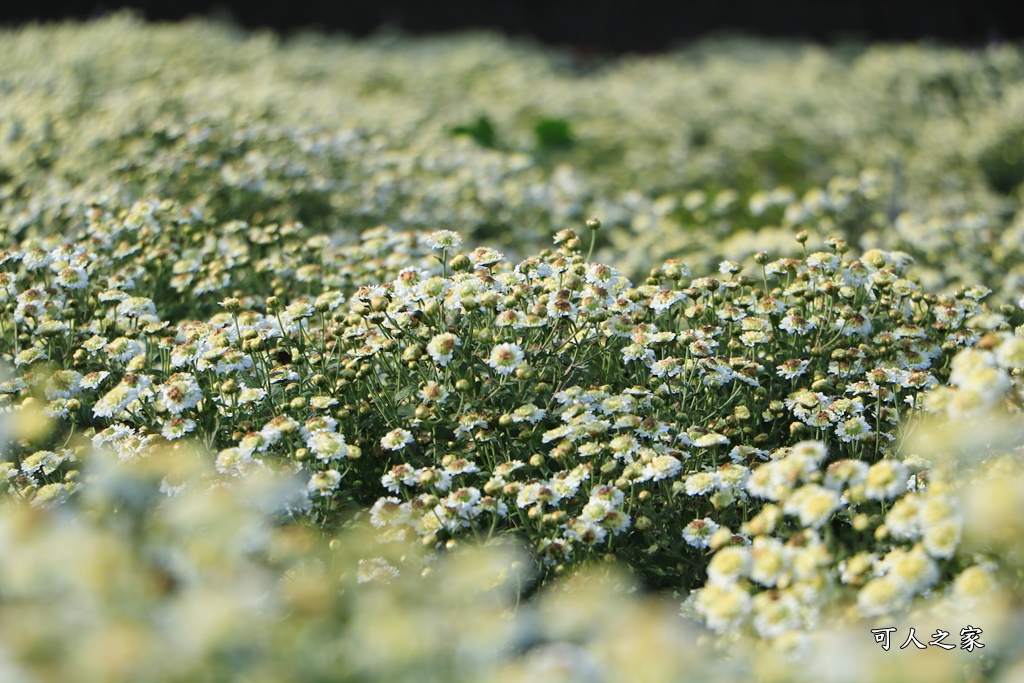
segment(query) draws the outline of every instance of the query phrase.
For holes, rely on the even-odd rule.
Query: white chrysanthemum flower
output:
[[[41,509],[51,509],[59,506],[65,503],[71,495],[71,489],[66,485],[62,483],[50,483],[42,486],[36,490],[35,495],[29,503],[30,507]]]
[[[85,389],[95,389],[111,374],[107,371],[96,371],[87,374],[80,380],[80,386]]]
[[[479,467],[472,461],[465,458],[458,458],[451,461],[445,466],[445,471],[452,475],[470,474],[475,473],[480,471]]]
[[[814,484],[807,484],[796,490],[786,499],[783,508],[785,513],[799,516],[801,525],[807,528],[820,528],[841,505],[839,494],[834,490]]]
[[[238,448],[241,453],[247,457],[258,451],[259,453],[264,451],[270,446],[270,441],[262,432],[251,432],[243,436],[239,443]]]
[[[685,483],[685,490],[687,494],[691,496],[704,494],[714,490],[717,484],[717,475],[713,472],[698,472],[687,477]]]
[[[48,380],[45,386],[45,395],[48,400],[63,399],[70,399],[77,395],[81,391],[83,378],[82,374],[72,370],[62,370],[54,373]]]
[[[695,592],[694,608],[712,630],[722,634],[738,627],[752,610],[752,600],[750,594],[743,588],[735,584],[709,584]]]
[[[437,230],[425,236],[424,243],[428,248],[440,250],[443,249],[456,249],[462,245],[462,238],[459,233],[449,230]]]
[[[111,417],[119,413],[128,405],[138,398],[139,391],[123,382],[117,385],[108,392],[95,403],[93,407],[93,414],[97,417]]]
[[[681,363],[680,359],[673,357],[662,359],[656,361],[650,365],[651,373],[656,377],[668,377],[670,378],[678,376],[683,370],[685,366]]]
[[[103,348],[110,359],[120,363],[126,363],[145,351],[144,347],[138,340],[121,337],[112,341]]]
[[[66,458],[51,451],[38,451],[26,457],[25,457],[21,464],[21,470],[26,474],[34,475],[40,473],[49,477]]]
[[[342,478],[341,474],[336,470],[331,469],[321,472],[314,473],[311,477],[307,485],[307,489],[310,493],[315,494],[321,497],[329,497],[339,486]]]
[[[48,355],[42,348],[32,346],[18,353],[14,359],[14,366],[19,367],[29,365],[38,361],[48,359]]]
[[[865,496],[872,500],[881,500],[894,498],[906,490],[906,482],[908,478],[908,470],[902,463],[894,460],[881,460],[870,467],[865,478]]]
[[[564,533],[566,538],[586,544],[595,545],[604,541],[607,537],[608,530],[595,521],[581,517],[578,517],[566,526]]]
[[[793,379],[804,374],[810,362],[810,360],[790,359],[785,361],[777,367],[777,372],[778,376],[784,379]]]
[[[427,346],[427,352],[435,362],[444,367],[450,362],[453,356],[455,348],[461,344],[461,340],[453,334],[449,333],[440,333],[433,337]]]
[[[61,270],[58,274],[55,281],[57,285],[65,289],[78,290],[85,288],[89,283],[89,278],[85,268],[69,266]]]
[[[266,397],[267,393],[265,389],[258,387],[247,387],[243,386],[239,391],[237,399],[239,405],[245,405],[259,403]]]
[[[335,397],[324,395],[317,395],[319,396],[314,396],[309,399],[309,406],[312,410],[319,411],[326,410],[340,403]]]
[[[692,441],[692,446],[700,448],[709,448],[722,445],[727,445],[730,443],[729,439],[721,434],[712,432],[700,436]]]
[[[317,459],[322,461],[339,460],[349,457],[349,448],[345,440],[343,435],[332,431],[319,431],[310,435],[305,442],[310,451],[316,455]]]
[[[847,459],[831,463],[827,468],[824,481],[824,485],[841,492],[844,488],[862,483],[866,478],[869,467],[864,461]]]
[[[889,533],[894,539],[903,540],[917,538],[921,532],[919,516],[920,512],[920,503],[917,496],[910,494],[896,501],[885,515],[885,526]]]
[[[631,362],[639,360],[647,364],[655,359],[655,355],[653,351],[640,344],[632,343],[622,349],[622,353],[623,359],[627,362]]]
[[[283,435],[288,434],[293,434],[299,431],[299,424],[295,419],[285,415],[279,415],[268,421],[260,431],[266,435],[271,441],[275,441]]]
[[[603,399],[600,404],[601,411],[607,414],[622,413],[630,413],[635,409],[636,401],[632,396],[626,395],[614,395]]]
[[[943,559],[951,558],[958,548],[962,533],[962,525],[956,519],[948,519],[943,521],[932,524],[926,526],[922,539],[922,544],[925,550],[933,557]]]
[[[498,373],[502,375],[507,375],[512,373],[523,363],[525,356],[522,350],[518,345],[510,343],[503,343],[494,347],[487,362],[488,365]]]
[[[447,398],[449,394],[448,390],[442,385],[435,381],[429,381],[419,390],[419,395],[423,400],[438,404],[443,404]]]
[[[843,442],[848,443],[854,441],[859,441],[867,437],[873,431],[868,423],[863,417],[858,415],[838,424],[836,428],[836,433]]]
[[[217,374],[227,374],[242,371],[252,367],[253,363],[252,358],[248,355],[236,349],[228,348],[220,354],[214,367]],[[203,370],[204,366],[201,362],[197,367]]]
[[[709,547],[711,537],[721,526],[709,518],[705,518],[701,519],[695,519],[688,524],[684,529],[682,535],[683,539],[691,546],[697,548],[705,548]]]
[[[338,423],[334,418],[328,415],[317,415],[306,420],[300,430],[300,434],[304,439],[308,439],[311,434],[322,431],[327,431],[331,432],[335,431]]]
[[[470,527],[472,520],[467,516],[459,513],[457,509],[448,507],[441,503],[437,503],[428,514],[428,516],[432,515],[439,524],[439,528],[431,531],[435,531],[442,528],[451,533],[455,533],[459,531]]]
[[[952,597],[960,606],[974,606],[980,599],[991,595],[998,585],[992,571],[987,567],[980,565],[973,565],[959,574],[952,584]]]
[[[629,529],[632,521],[631,515],[621,510],[616,509],[608,512],[601,521],[602,527],[606,529],[616,536],[620,535]]]
[[[663,313],[677,303],[685,299],[685,294],[679,291],[669,290],[661,290],[652,297],[649,304],[650,308],[659,314]]]
[[[53,258],[51,254],[40,248],[33,248],[22,254],[22,262],[27,270],[31,271],[40,269],[53,263]]]
[[[474,267],[478,267],[488,268],[505,259],[504,254],[490,247],[479,247],[469,254],[470,261],[473,263]]]
[[[451,492],[441,500],[439,504],[450,512],[463,519],[472,519],[479,515],[480,511],[476,506],[482,497],[480,491],[474,487],[462,487]]]
[[[524,421],[534,425],[546,416],[546,411],[531,403],[515,409],[511,415],[513,422],[519,423]]]
[[[129,296],[124,292],[117,289],[108,289],[98,294],[98,298],[100,302],[108,303],[111,302],[118,302],[126,300]]]
[[[326,308],[329,311],[333,311],[345,302],[345,297],[341,292],[335,291],[327,291],[318,296],[314,303],[315,308],[320,309]]]
[[[588,268],[583,278],[586,282],[606,290],[615,290],[620,283],[624,280],[621,274],[615,269],[609,266],[602,264],[592,264]]]
[[[671,455],[666,454],[664,455],[656,456],[645,465],[640,477],[637,481],[641,482],[650,481],[658,481],[676,476],[681,470],[681,463],[678,459]]]
[[[783,330],[791,334],[800,335],[806,334],[816,326],[813,320],[809,320],[800,315],[797,311],[791,309],[781,321],[779,327]]]
[[[800,602],[788,592],[764,592],[756,595],[753,599],[753,625],[758,634],[764,638],[775,638],[787,632],[798,629],[802,624],[802,608]]]
[[[356,575],[357,583],[371,583],[388,584],[400,575],[399,570],[383,558],[377,558],[363,559],[359,560]]]
[[[305,300],[299,300],[287,306],[282,313],[282,319],[286,326],[298,320],[311,317],[315,314],[315,309],[312,302]]]
[[[897,611],[905,605],[908,597],[903,587],[887,576],[873,579],[865,584],[858,593],[857,601],[860,612],[867,617],[884,615]]]
[[[388,526],[401,526],[409,523],[411,519],[411,508],[396,497],[381,497],[370,509],[370,520],[372,525],[378,529]]]
[[[517,507],[524,508],[535,504],[556,506],[562,497],[557,488],[548,484],[550,482],[534,481],[521,486],[517,496]]]
[[[189,409],[195,408],[203,397],[202,392],[194,376],[188,373],[174,373],[160,388],[158,401],[167,411],[176,416]]]
[[[156,316],[156,310],[154,302],[150,299],[146,297],[127,297],[118,303],[116,311],[118,316],[124,316],[130,318],[139,318],[147,316]]]
[[[707,571],[709,583],[722,585],[735,583],[741,578],[747,577],[750,571],[751,563],[750,549],[742,546],[727,546],[715,553],[708,565]]]
[[[640,444],[634,436],[627,434],[623,434],[612,438],[608,445],[614,457],[624,459],[632,463],[632,456],[640,448]]]
[[[840,581],[846,585],[860,585],[863,581],[864,576],[875,569],[878,557],[875,553],[861,552],[841,562],[838,567],[840,574]]]
[[[177,417],[165,423],[161,430],[161,434],[166,440],[171,441],[180,438],[194,430],[196,426],[196,421],[189,419],[184,419]]]
[[[401,464],[393,467],[381,477],[381,484],[388,490],[397,494],[400,490],[400,484],[406,486],[413,486],[418,482],[419,471],[415,468],[408,464]]]
[[[821,269],[830,274],[835,272],[838,268],[840,262],[840,258],[837,254],[830,252],[815,252],[806,257],[806,262],[809,267],[813,269]]]
[[[245,465],[252,461],[250,454],[246,454],[240,449],[235,447],[224,449],[219,452],[215,461],[215,469],[221,474],[235,476],[241,476],[243,472]]]
[[[92,356],[94,355],[108,343],[108,339],[106,337],[98,335],[94,335],[82,343],[82,348],[84,349]]]
[[[398,451],[404,449],[406,445],[413,442],[413,436],[410,431],[400,428],[396,428],[381,438],[380,443],[383,448],[392,451]]]
[[[996,362],[1000,367],[1008,369],[1020,369],[1024,368],[1024,338],[1017,336],[1007,336],[993,351],[993,355]]]
[[[790,455],[794,458],[807,461],[815,466],[819,465],[826,457],[828,452],[825,444],[820,441],[803,441],[794,445],[791,450]]]
[[[931,586],[939,579],[940,573],[938,566],[922,547],[918,546],[909,551],[898,549],[891,551],[879,561],[879,565],[885,572],[885,577],[891,580],[904,590],[907,595],[913,595]]]
[[[754,581],[766,587],[774,587],[789,569],[789,557],[786,547],[777,539],[758,535],[753,541],[750,550],[751,561],[750,578]]]

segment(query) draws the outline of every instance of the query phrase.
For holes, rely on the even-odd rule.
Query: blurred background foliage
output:
[[[98,195],[116,196],[120,205],[153,195],[192,204],[211,222],[300,220],[311,230],[351,241],[360,230],[385,223],[396,229],[456,228],[476,242],[502,247],[514,257],[531,253],[557,230],[597,215],[604,223],[597,255],[635,278],[671,256],[698,268],[764,250],[783,255],[800,227],[822,236],[841,232],[853,247],[905,250],[917,259],[919,277],[935,288],[982,282],[1008,298],[1024,276],[1018,256],[1024,222],[1018,208],[1024,165],[1024,55],[1009,45],[970,50],[914,45],[821,47],[810,43],[712,39],[664,55],[581,61],[577,55],[480,33],[412,40],[385,34],[366,41],[303,34],[284,40],[269,32],[247,34],[220,24],[147,25],[128,14],[101,21],[6,30],[0,48],[0,219],[15,239],[33,230],[60,230],[74,223],[73,208]]]

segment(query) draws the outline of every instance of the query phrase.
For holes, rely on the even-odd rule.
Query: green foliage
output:
[[[569,120],[554,118],[545,118],[540,120],[534,125],[533,130],[537,148],[541,152],[551,152],[567,150],[573,147],[576,141]]]
[[[1024,130],[1018,129],[1011,129],[1003,132],[1000,136],[981,151],[978,162],[986,181],[993,191],[1006,195],[1012,194],[1024,181]]]
[[[451,135],[465,135],[471,137],[479,146],[495,150],[498,146],[497,132],[490,118],[485,115],[481,115],[472,123],[455,126],[451,128]]]

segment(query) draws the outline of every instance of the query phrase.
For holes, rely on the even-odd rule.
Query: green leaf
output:
[[[538,121],[534,126],[534,132],[537,146],[540,151],[549,151],[566,150],[574,147],[575,141],[570,122],[564,119],[554,118],[545,118]]]
[[[482,147],[493,149],[497,148],[497,133],[492,121],[485,115],[481,115],[475,121],[468,124],[458,125],[450,129],[451,136],[467,135],[473,138]]]

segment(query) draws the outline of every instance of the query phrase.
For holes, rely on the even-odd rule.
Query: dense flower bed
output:
[[[918,48],[873,48],[853,56],[750,44],[700,47],[679,55],[604,64],[590,72],[562,57],[481,37],[439,42],[324,43],[310,38],[284,45],[204,25],[153,28],[123,17],[93,25],[25,29],[0,41],[0,107],[9,144],[0,149],[0,358],[10,370],[1,382],[0,677],[6,680],[518,680],[679,680],[679,676],[818,679],[838,647],[857,653],[865,678],[1011,676],[1022,656],[1011,625],[1020,616],[1021,415],[1024,331],[1020,324],[1018,179],[1011,141],[1023,58],[1009,48],[978,55]],[[915,627],[953,633],[979,626],[989,649],[920,657],[880,649],[870,629]],[[724,654],[703,658],[691,641]]]

